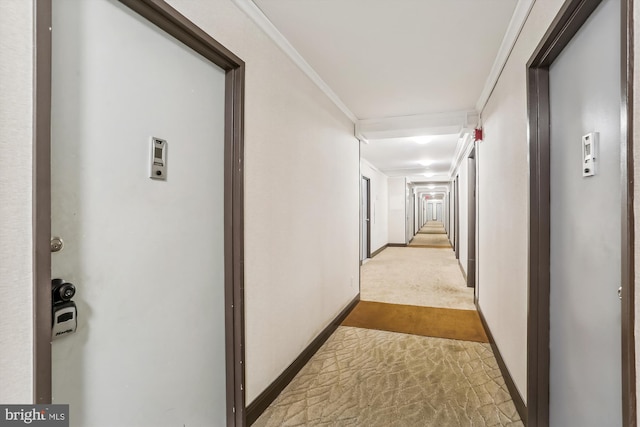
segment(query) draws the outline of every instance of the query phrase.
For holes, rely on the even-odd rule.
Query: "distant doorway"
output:
[[[468,158],[468,249],[467,272],[467,287],[476,287],[476,212],[476,170],[475,147],[471,152]]]
[[[371,211],[370,206],[370,178],[362,176],[361,181],[361,255],[360,260],[363,261],[371,257],[371,234],[370,215]]]

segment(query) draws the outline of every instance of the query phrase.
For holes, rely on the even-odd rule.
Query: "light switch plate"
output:
[[[597,171],[597,163],[599,135],[598,132],[593,132],[582,136],[582,173],[583,177],[594,176]]]
[[[156,137],[151,137],[151,149],[150,172],[150,178],[156,180],[166,180],[167,176],[166,160],[167,154],[167,141]]]

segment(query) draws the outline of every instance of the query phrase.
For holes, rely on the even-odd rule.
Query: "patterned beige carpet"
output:
[[[361,300],[398,304],[437,307],[470,310],[475,310],[473,299],[473,288],[468,288],[461,272],[453,251],[440,249],[389,247],[373,258],[361,267]]]
[[[340,327],[255,423],[255,427],[312,426],[413,427],[420,426],[448,427],[473,426],[522,426],[503,380],[489,344],[451,340],[348,327]]]

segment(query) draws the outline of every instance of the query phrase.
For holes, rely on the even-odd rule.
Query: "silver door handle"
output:
[[[618,297],[621,301],[622,299],[622,286],[620,286],[617,291]]]

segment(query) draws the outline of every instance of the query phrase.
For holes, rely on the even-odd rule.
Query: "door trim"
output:
[[[527,353],[528,357],[527,376],[528,397],[527,408],[529,425],[549,426],[549,355],[550,243],[550,134],[549,67],[567,45],[597,7],[602,0],[568,0],[562,7],[527,64],[527,79],[530,159],[529,268],[528,304],[529,308]],[[621,304],[622,372],[622,418],[624,426],[636,426],[636,389],[634,326],[634,267],[633,172],[633,20],[632,0],[621,0],[622,17],[621,112],[621,225],[621,280],[623,299]]]
[[[467,271],[467,287],[471,287],[474,288],[474,299],[475,301],[476,273],[476,212],[477,208],[476,193],[476,182],[477,176],[475,166],[475,156],[476,150],[474,141],[474,147],[471,151],[466,161],[473,163],[473,171],[469,166],[468,171],[468,248]]]
[[[224,208],[225,297],[227,426],[244,426],[246,419],[244,353],[244,239],[244,103],[245,65],[243,61],[176,10],[162,0],[119,0],[125,5],[210,61],[225,70],[225,160],[224,183],[225,187]],[[51,336],[51,267],[49,242],[51,235],[51,182],[50,178],[51,114],[51,2],[34,1],[35,51],[34,142],[34,188],[33,192],[34,238],[34,399],[35,403],[50,403],[52,395]]]
[[[459,260],[460,254],[460,235],[459,228],[460,230],[459,208],[460,204],[459,189],[459,176],[460,175],[456,176],[454,184],[455,188],[454,216],[455,225],[454,244],[455,257]]]
[[[366,230],[367,236],[366,259],[371,258],[371,179],[361,174],[361,185],[364,180],[366,183],[366,189],[367,193],[366,195],[367,199],[366,212]],[[360,241],[362,245],[362,237]]]

